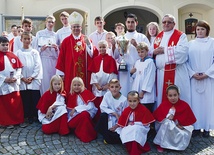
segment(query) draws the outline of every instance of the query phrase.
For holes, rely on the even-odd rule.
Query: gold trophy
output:
[[[118,46],[119,48],[120,54],[122,57],[122,59],[119,65],[119,71],[128,71],[127,65],[124,59],[124,54],[127,54],[127,52],[129,41],[129,40],[123,35],[119,37],[117,41]]]

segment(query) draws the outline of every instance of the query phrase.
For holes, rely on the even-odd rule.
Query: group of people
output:
[[[154,22],[148,23],[146,35],[136,32],[138,21],[136,15],[132,14],[127,15],[125,23],[115,23],[116,36],[114,32],[107,32],[104,28],[105,22],[102,17],[96,17],[94,23],[97,30],[88,36],[81,34],[83,18],[78,12],[68,13],[64,11],[59,15],[63,27],[54,33],[55,16],[49,15],[46,19],[46,28],[37,32],[35,37],[31,34],[33,22],[29,19],[24,19],[22,23],[23,32],[10,42],[6,36],[0,37],[0,107],[2,111],[0,115],[0,125],[12,128],[16,125],[23,127],[34,122],[38,119],[42,124],[42,131],[46,134],[58,133],[64,135],[73,132],[82,142],[89,142],[97,138],[97,132],[102,135],[105,143],[124,143],[129,153],[134,155],[149,151],[150,147],[147,138],[148,131],[155,128],[157,133],[154,139],[158,151],[162,152],[164,148],[176,150],[186,150],[193,132],[193,136],[199,135],[203,128],[203,137],[209,137],[209,130],[214,129],[214,118],[210,117],[214,110],[213,85],[214,63],[214,39],[209,36],[210,28],[206,21],[200,21],[196,24],[195,35],[196,39],[188,42],[186,34],[174,28],[176,23],[174,16],[167,14],[162,19],[162,30],[160,33],[158,24]]]

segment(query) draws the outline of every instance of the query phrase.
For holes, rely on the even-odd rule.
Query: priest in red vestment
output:
[[[87,89],[91,90],[90,83],[90,74],[87,70],[88,66],[90,65],[91,61],[94,57],[98,55],[98,51],[96,49],[91,43],[87,37],[81,33],[82,27],[83,18],[82,15],[77,12],[74,11],[69,17],[69,21],[71,25],[72,34],[68,37],[64,39],[62,43],[60,48],[60,52],[57,63],[56,67],[58,75],[62,75],[64,78],[64,83],[66,92],[69,92],[72,79],[75,77],[80,77],[82,78]]]

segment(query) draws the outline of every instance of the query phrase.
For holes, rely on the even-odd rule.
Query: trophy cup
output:
[[[117,43],[119,48],[120,54],[122,57],[121,61],[119,65],[119,71],[128,71],[127,65],[124,59],[124,54],[128,53],[127,52],[129,41],[123,34],[122,36],[121,36],[118,38]]]

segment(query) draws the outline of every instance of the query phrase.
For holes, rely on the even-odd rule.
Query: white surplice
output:
[[[16,54],[17,54],[18,58],[19,58],[23,65],[21,78],[23,77],[25,78],[32,77],[35,79],[29,84],[24,83],[26,82],[21,81],[20,88],[20,90],[28,90],[26,89],[35,90],[40,90],[41,82],[42,76],[43,78],[43,73],[41,61],[39,53],[37,50],[31,48],[27,49],[23,49],[18,50]]]
[[[6,55],[4,57],[4,62],[5,66],[4,70],[0,71],[0,95],[6,95],[16,91],[19,91],[20,80],[21,72],[22,69],[20,68],[14,69],[12,66],[10,61]],[[12,83],[8,83],[4,82],[7,77],[11,77],[11,78],[13,77],[17,79],[16,82]]]
[[[100,69],[99,72],[95,73],[92,73],[91,75],[91,79],[90,84],[94,85],[92,86],[92,90],[93,94],[97,97],[100,97],[104,95],[107,91],[108,90],[98,90],[96,86],[93,84],[97,83],[101,86],[103,86],[107,84],[111,79],[115,79],[116,78],[117,80],[117,75],[114,73],[105,73],[103,70],[103,60],[102,60],[100,65]]]
[[[108,128],[110,128],[116,124],[118,120],[117,119],[114,115],[110,114],[112,113],[116,113],[115,112],[120,116],[123,110],[128,106],[127,99],[126,97],[121,94],[121,96],[117,99],[116,99],[113,97],[111,92],[109,90],[104,96],[102,101],[100,105],[101,114],[102,113],[107,113],[108,115]]]
[[[57,45],[60,45],[64,39],[70,35],[71,35],[71,26],[67,26],[67,27],[64,26],[61,28],[56,32],[57,36],[57,42],[56,40]]]
[[[140,98],[140,103],[145,103],[143,104],[150,103],[154,103],[155,101],[155,80],[156,68],[152,58],[147,58],[147,59],[143,61],[141,60],[137,60],[137,62],[135,64],[136,71],[132,76],[133,79],[132,90],[138,91],[140,93],[141,91],[145,91],[144,97],[141,100]]]
[[[13,47],[14,45],[13,50],[13,51],[15,55],[17,51],[23,47],[23,42],[21,40],[21,36],[18,36],[14,38],[14,43]],[[34,36],[32,36],[32,40],[31,45],[33,49],[36,49],[37,48],[36,37]]]
[[[49,124],[60,117],[61,116],[66,113],[67,113],[66,104],[65,105],[65,100],[64,96],[61,95],[57,93],[57,97],[55,103],[54,101],[53,105],[56,106],[53,117],[51,119],[47,119],[46,116],[47,115],[40,112],[42,111],[38,110],[38,120],[43,124]]]
[[[197,129],[204,129],[209,132],[209,129],[214,129],[214,119],[213,115],[214,111],[214,61],[214,39],[210,37],[205,37],[207,38],[196,38],[196,39],[189,42],[189,59],[188,64],[189,74],[191,78],[191,86],[192,104],[191,106],[194,113],[197,119],[196,123],[194,124],[194,128]],[[201,80],[196,80],[196,79],[192,77],[195,73],[202,73],[207,74],[208,78]]]
[[[183,130],[177,127],[174,121],[168,119],[164,119],[160,124],[160,127],[156,135],[156,136],[153,141],[155,144],[159,145],[163,148],[175,150],[184,150],[188,147],[191,137],[193,129],[193,126],[191,125],[187,126],[183,126],[184,128]]]
[[[120,81],[121,85],[121,93],[125,96],[127,96],[128,92],[131,91],[132,81],[130,77],[130,71],[133,67],[135,63],[139,58],[137,50],[129,41],[128,49],[124,56],[121,56],[120,53],[119,49],[117,48],[114,53],[114,57],[119,65],[121,62],[122,58],[124,59],[127,65],[128,71],[119,71],[118,73],[118,77]],[[127,32],[125,35],[125,36],[128,40],[135,39],[137,43],[144,42],[149,46],[149,41],[145,35],[136,31],[132,32]]]
[[[79,96],[78,94],[77,100],[77,104],[78,104],[75,108],[74,106],[75,111],[73,115],[71,116],[70,117],[70,113],[72,109],[68,109],[67,107],[68,115],[68,122],[73,118],[80,113],[84,111],[87,111],[90,115],[92,119],[95,115],[97,111],[97,109],[94,104],[93,102],[88,102],[86,106],[86,103],[85,105],[83,101]]]
[[[176,46],[173,46],[174,52],[175,61],[176,65],[175,74],[175,78],[174,83],[179,87],[180,91],[180,98],[189,104],[191,103],[190,92],[190,81],[188,73],[187,65],[188,53],[188,41],[186,36],[187,35],[183,33],[180,37],[178,42]],[[159,106],[162,101],[163,84],[164,76],[164,70],[165,64],[169,64],[167,53],[168,44],[169,40],[172,35],[174,31],[174,28],[173,30],[166,32],[163,33],[163,37],[160,44],[160,47],[164,47],[164,54],[162,54],[156,55],[156,61],[155,59],[157,70],[157,106]]]
[[[123,127],[124,128],[119,127],[119,129],[117,131],[120,135],[121,140],[123,144],[129,142],[135,141],[141,145],[142,146],[144,146],[146,142],[147,138],[147,135],[150,129],[149,125],[146,126],[141,123],[143,122],[134,122],[134,124]],[[132,113],[129,118],[129,121],[133,121],[133,113]]]
[[[91,40],[93,45],[96,46],[97,49],[99,49],[98,44],[99,41],[102,40],[106,40],[106,36],[107,32],[105,29],[102,33],[99,33],[97,30],[93,32],[89,35],[89,39]]]
[[[36,49],[40,52],[40,54],[42,65],[44,71],[43,73],[43,77],[40,91],[41,95],[45,93],[48,89],[49,87],[49,83],[52,76],[56,74],[56,68],[55,68],[58,57],[59,50],[56,51],[55,49],[51,47],[47,47],[44,51],[41,51],[41,46],[39,46],[39,41],[40,43],[41,38],[46,38],[47,40],[51,39],[49,40],[54,41],[50,44],[56,44],[56,33],[52,31],[49,31],[46,27],[46,29],[38,31],[36,35],[37,47]]]

